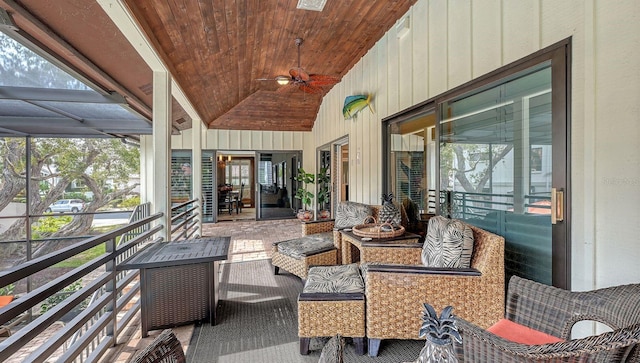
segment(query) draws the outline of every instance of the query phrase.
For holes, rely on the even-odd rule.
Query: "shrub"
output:
[[[135,207],[140,204],[140,197],[138,196],[134,196],[123,200],[120,204],[119,207],[126,208],[131,208]]]
[[[43,217],[38,220],[37,223],[32,224],[32,238],[38,240],[36,239],[41,239],[52,234],[52,233],[56,232],[65,225],[72,221],[72,216],[48,216],[47,217]]]
[[[78,280],[57,293],[47,298],[45,302],[41,304],[40,313],[43,314],[58,304],[63,301],[69,296],[82,288],[81,280]],[[85,309],[88,305],[88,299],[86,299],[78,305],[80,309]]]

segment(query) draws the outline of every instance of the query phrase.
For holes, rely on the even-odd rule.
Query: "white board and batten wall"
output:
[[[565,0],[561,1],[529,0],[419,0],[408,12],[410,27],[400,36],[396,27],[391,28],[324,98],[313,131],[313,143],[305,148],[305,164],[316,147],[349,135],[350,195],[352,200],[378,204],[382,189],[381,162],[381,123],[382,119],[567,38],[572,37],[570,135],[572,206],[572,287],[576,290],[640,281],[640,249],[637,242],[640,231],[640,101],[640,1]],[[374,115],[365,109],[354,119],[345,121],[341,111],[346,95],[373,94]]]

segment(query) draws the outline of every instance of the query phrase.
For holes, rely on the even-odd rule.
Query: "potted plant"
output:
[[[8,304],[13,300],[14,296],[13,294],[15,286],[14,284],[10,284],[1,288],[0,289],[0,307]]]
[[[328,172],[328,168],[323,167],[317,175],[316,180],[318,186],[317,199],[318,204],[320,209],[319,212],[319,219],[328,219],[331,214],[327,207],[327,206],[330,201],[330,184],[331,180],[330,175]]]
[[[303,205],[303,209],[300,210],[297,215],[299,219],[306,221],[311,220],[314,214],[308,208],[312,203],[314,196],[314,194],[307,190],[307,185],[315,183],[315,174],[307,173],[303,168],[299,168],[297,176],[294,177],[294,179],[302,184],[296,191],[295,198],[300,199]]]

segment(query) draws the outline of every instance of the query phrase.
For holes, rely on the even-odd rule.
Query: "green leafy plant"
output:
[[[131,208],[135,207],[140,204],[140,196],[132,196],[134,197],[127,198],[122,201],[119,205],[119,207],[124,208]]]
[[[69,296],[82,288],[81,280],[79,280],[69,285],[57,293],[47,298],[45,302],[41,304],[40,312],[42,314],[48,311],[58,304],[63,301]],[[88,299],[86,299],[79,304],[79,309],[83,309],[87,307],[88,303]]]
[[[9,296],[13,295],[14,290],[15,286],[14,284],[10,284],[0,288],[0,296]]]
[[[318,187],[317,201],[321,209],[325,209],[328,207],[326,206],[330,201],[330,184],[331,180],[330,175],[328,172],[328,168],[324,167],[320,169],[320,172],[316,176],[316,180]]]
[[[301,187],[298,188],[294,197],[301,200],[303,205],[303,210],[309,210],[308,206],[312,205],[314,194],[307,190],[307,185],[315,183],[315,175],[311,173],[307,173],[303,168],[299,168],[297,176],[294,177],[294,181],[295,180],[302,183]]]
[[[69,224],[72,220],[72,216],[48,216],[48,217],[39,218],[38,222],[32,225],[32,239],[41,239],[51,235],[56,232],[57,232],[65,225]]]

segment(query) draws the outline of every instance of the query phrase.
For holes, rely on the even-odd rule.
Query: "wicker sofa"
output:
[[[369,356],[377,356],[382,339],[420,339],[419,332],[421,324],[420,313],[424,302],[430,303],[438,312],[448,305],[454,306],[454,314],[485,328],[490,326],[504,316],[504,295],[505,291],[504,268],[504,238],[474,226],[469,226],[472,230],[474,238],[474,247],[470,268],[462,269],[432,268],[421,265],[369,265],[365,272],[366,320],[367,335],[369,342]]]
[[[505,340],[466,320],[459,318],[458,325],[463,339],[462,345],[456,344],[459,361],[479,363],[493,362],[640,362],[640,284],[633,284],[609,287],[596,290],[580,292],[571,292],[514,276],[509,281],[505,319],[564,340],[556,343],[527,345]],[[571,339],[571,330],[574,324],[583,320],[601,322],[610,327],[613,331],[577,339]]]

